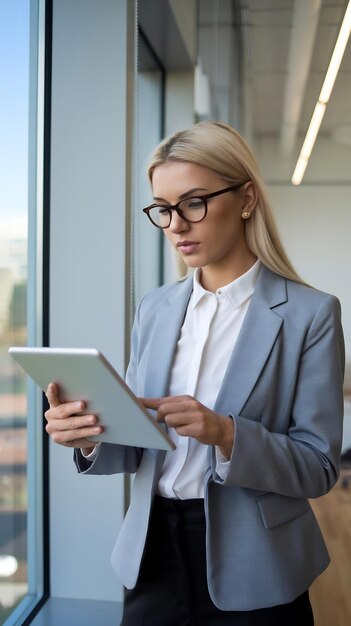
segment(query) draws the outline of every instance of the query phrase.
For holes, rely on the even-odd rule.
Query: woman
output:
[[[177,449],[167,453],[99,443],[95,448],[87,437],[102,431],[95,416],[75,416],[85,403],[60,403],[58,388],[52,384],[48,390],[47,430],[56,442],[74,448],[78,471],[90,474],[136,472],[131,503],[111,559],[127,590],[122,626],[244,625],[259,626],[314,624],[307,591],[311,583],[329,565],[327,550],[307,499],[324,495],[337,481],[342,427],[343,343],[338,299],[306,286],[292,269],[279,240],[255,160],[241,135],[225,124],[206,121],[163,141],[153,155],[149,170],[155,202],[144,210],[153,225],[162,229],[187,266],[196,272],[184,280],[162,287],[145,297],[139,306],[133,330],[131,358],[126,380],[148,409],[154,409],[158,420],[165,423]]]

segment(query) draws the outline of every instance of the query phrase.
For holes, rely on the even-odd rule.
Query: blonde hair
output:
[[[231,127],[223,123],[217,122],[201,122],[186,130],[177,132],[160,143],[153,152],[149,165],[148,173],[151,183],[155,167],[170,161],[183,161],[199,164],[211,170],[221,178],[233,184],[243,182],[252,181],[258,191],[258,202],[249,220],[245,221],[245,236],[249,248],[266,267],[284,277],[300,283],[304,283],[294,269],[285,251],[279,236],[275,221],[264,184],[255,158],[246,142],[240,134]]]

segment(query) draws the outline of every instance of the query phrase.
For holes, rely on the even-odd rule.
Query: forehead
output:
[[[171,191],[180,195],[190,189],[198,187],[200,188],[209,189],[212,184],[216,184],[220,179],[213,171],[203,166],[194,163],[179,161],[170,161],[156,167],[153,173],[152,184],[153,190],[155,195],[160,196],[166,191]]]

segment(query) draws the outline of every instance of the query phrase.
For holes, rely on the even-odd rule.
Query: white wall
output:
[[[270,194],[281,235],[287,251],[295,267],[304,280],[313,286],[337,296],[341,300],[347,359],[346,387],[350,393],[351,385],[351,291],[350,287],[351,247],[350,243],[351,231],[351,184],[343,186],[315,185],[295,187],[291,186],[270,186]],[[351,447],[351,406],[346,402],[344,448]]]

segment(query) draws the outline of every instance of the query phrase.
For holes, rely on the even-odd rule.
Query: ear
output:
[[[242,201],[241,212],[247,212],[251,215],[255,208],[257,204],[258,200],[258,193],[257,189],[255,185],[252,181],[249,181],[243,185],[241,192]]]

